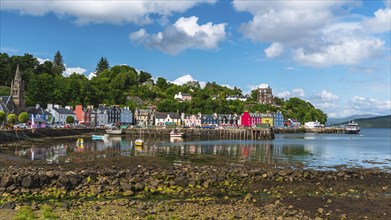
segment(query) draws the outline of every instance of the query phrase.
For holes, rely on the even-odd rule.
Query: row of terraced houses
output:
[[[68,106],[64,107],[54,104],[48,104],[46,109],[38,105],[26,108],[26,112],[30,115],[29,125],[33,124],[34,127],[47,127],[48,124],[66,124],[66,119],[69,115],[75,119],[75,124],[94,127],[100,127],[108,124],[123,125],[133,125],[141,127],[148,127],[152,126],[163,127],[169,125],[173,125],[191,127],[209,127],[211,128],[224,126],[245,127],[263,126],[272,127],[284,127],[284,118],[281,112],[271,113],[253,113],[245,112],[241,114],[190,114],[171,112],[158,112],[152,109],[137,109],[133,112],[127,107],[112,106],[100,105],[96,108],[90,106],[84,107],[77,104],[74,109]]]

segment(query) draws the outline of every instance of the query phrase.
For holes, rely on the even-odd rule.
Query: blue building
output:
[[[218,123],[218,119],[216,115],[202,115],[201,120],[201,124],[204,125],[217,125]]]
[[[284,118],[281,112],[279,111],[276,113],[275,113],[273,117],[274,127],[278,127],[279,128],[284,127]]]
[[[129,107],[123,107],[122,109],[121,107],[120,120],[121,124],[129,125],[133,124],[133,114],[131,110],[130,111]]]

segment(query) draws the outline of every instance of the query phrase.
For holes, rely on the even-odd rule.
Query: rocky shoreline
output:
[[[9,219],[23,215],[31,215],[38,217],[47,215],[64,219],[272,219],[276,217],[280,219],[388,219],[391,214],[391,173],[373,169],[343,169],[331,171],[320,171],[287,166],[280,164],[269,165],[248,163],[240,164],[223,161],[208,163],[177,163],[151,158],[124,157],[103,159],[99,161],[64,164],[53,166],[31,162],[9,161],[9,165],[0,165],[0,219]]]

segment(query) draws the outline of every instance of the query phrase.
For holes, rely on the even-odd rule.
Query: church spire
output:
[[[22,80],[21,81],[21,76],[19,68],[19,64],[17,64],[16,74],[15,75],[14,82],[21,82]]]

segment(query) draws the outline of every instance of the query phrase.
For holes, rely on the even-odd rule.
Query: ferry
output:
[[[349,122],[345,128],[345,134],[358,134],[360,131],[360,129],[357,123],[358,122],[352,121],[350,122]]]

